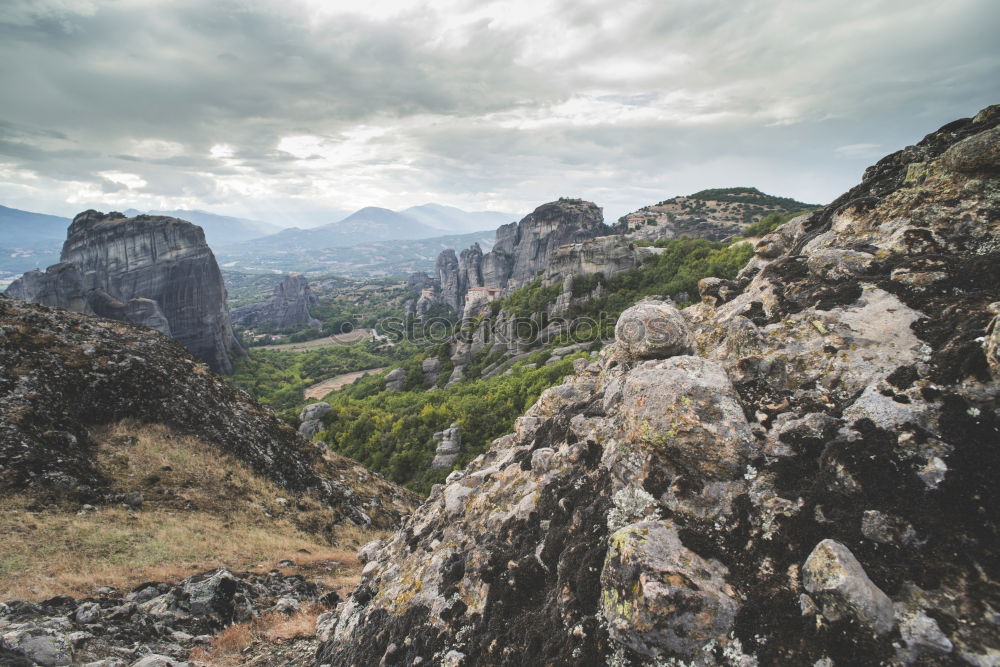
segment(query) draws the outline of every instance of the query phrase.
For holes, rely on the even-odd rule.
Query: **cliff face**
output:
[[[344,458],[323,454],[246,394],[206,370],[179,343],[154,331],[123,322],[108,321],[0,296],[0,495],[28,493],[52,498],[68,497],[79,502],[102,502],[110,481],[96,464],[91,429],[125,420],[161,425],[201,439],[219,452],[229,454],[292,493],[308,495],[336,510],[341,517],[359,524],[393,525],[408,508],[412,495],[376,477]]]
[[[457,256],[451,249],[441,252],[437,264],[437,273],[443,300],[461,315],[464,307],[466,292],[473,287],[506,288],[514,289],[529,283],[546,267],[549,257],[563,245],[577,243],[609,232],[604,224],[601,209],[592,203],[573,199],[562,199],[541,206],[519,222],[501,226],[496,233],[496,243],[491,251],[484,255],[477,243]]]
[[[242,327],[249,327],[265,324],[269,324],[281,329],[303,325],[319,329],[321,323],[310,315],[310,309],[319,306],[319,300],[311,290],[305,277],[300,274],[294,273],[288,275],[276,286],[272,297],[265,303],[252,304],[234,309],[231,314],[233,323]]]
[[[226,304],[226,293],[219,268],[200,228],[190,223],[172,218],[142,215],[127,219],[118,213],[104,214],[91,210],[77,215],[70,226],[61,256],[62,263],[43,272],[32,272],[10,286],[6,293],[18,298],[149,326],[177,339],[218,373],[232,373],[231,356],[245,354],[233,333]]]
[[[319,627],[325,641],[316,664],[359,665],[769,665],[994,664],[1000,654],[1000,627],[993,621],[1000,588],[1000,498],[995,481],[1000,473],[1000,304],[1000,107],[991,107],[972,119],[958,120],[868,169],[862,183],[822,211],[795,219],[759,242],[756,256],[735,281],[703,280],[703,303],[679,311],[667,302],[645,301],[621,314],[614,344],[595,363],[578,362],[576,375],[546,391],[514,428],[464,471],[453,473],[395,535],[362,551],[370,561],[353,596]]]
[[[608,277],[631,269],[639,265],[645,257],[656,253],[659,249],[637,247],[628,239],[618,236],[606,236],[559,247],[549,258],[545,266],[542,278],[544,286],[562,282],[568,278],[600,273]]]

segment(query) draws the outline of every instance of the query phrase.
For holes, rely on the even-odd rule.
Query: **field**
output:
[[[330,393],[351,384],[356,380],[368,374],[374,374],[384,371],[388,367],[382,367],[342,374],[315,384],[307,388],[304,392],[304,399],[322,399]]]

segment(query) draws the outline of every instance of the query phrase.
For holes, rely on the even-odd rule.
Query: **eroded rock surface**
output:
[[[141,215],[129,219],[117,212],[105,214],[90,209],[75,216],[61,254],[61,263],[43,272],[30,272],[9,287],[5,294],[24,300],[148,326],[176,339],[218,373],[232,373],[232,357],[246,354],[233,334],[221,272],[200,227],[175,218]]]
[[[232,311],[233,324],[244,327],[267,325],[282,329],[304,325],[308,327],[319,328],[322,324],[310,315],[310,309],[319,306],[319,300],[310,288],[307,279],[300,274],[293,273],[284,277],[276,287],[272,296],[267,302],[243,306]]]
[[[493,447],[435,489],[406,525],[369,555],[362,582],[328,627],[317,665],[782,665],[997,664],[1000,646],[995,600],[1000,599],[1000,486],[1000,384],[996,375],[996,304],[1000,299],[1000,179],[995,160],[1000,107],[990,107],[974,118],[957,121],[870,167],[861,184],[821,211],[792,220],[760,242],[756,255],[735,281],[705,282],[704,302],[679,311],[678,347],[623,339],[540,398]],[[647,319],[647,302],[621,315],[624,321]]]

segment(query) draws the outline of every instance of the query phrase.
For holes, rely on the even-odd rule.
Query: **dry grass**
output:
[[[317,617],[326,610],[320,605],[307,605],[296,613],[287,615],[276,612],[269,613],[246,623],[233,625],[225,629],[215,636],[209,648],[199,648],[192,652],[189,659],[207,667],[234,667],[245,664],[245,654],[248,648],[255,644],[285,642],[314,637]]]
[[[310,498],[294,498],[235,459],[223,456],[196,439],[172,433],[166,428],[125,422],[96,433],[98,466],[115,481],[116,492],[142,491],[146,499],[141,508],[133,510],[118,504],[79,514],[76,507],[34,509],[30,498],[0,498],[0,599],[42,599],[58,594],[87,595],[100,585],[126,589],[149,580],[175,581],[205,569],[224,566],[234,570],[271,569],[278,560],[291,559],[298,566],[288,571],[304,571],[344,593],[359,569],[354,553],[359,545],[383,534],[354,527],[334,527],[326,533],[310,532],[311,525],[331,528],[333,514]]]

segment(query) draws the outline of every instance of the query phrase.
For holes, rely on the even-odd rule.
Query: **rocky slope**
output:
[[[310,315],[310,309],[319,306],[319,300],[310,288],[307,279],[300,274],[294,273],[285,276],[275,288],[273,295],[267,302],[247,305],[234,309],[231,314],[231,319],[236,326],[247,328],[255,326],[268,325],[280,329],[284,329],[304,325],[308,327],[319,328],[322,324]]]
[[[226,293],[219,268],[200,228],[190,223],[172,218],[140,215],[129,219],[118,213],[104,214],[90,210],[75,216],[61,253],[61,263],[43,272],[33,271],[11,284],[5,293],[16,298],[149,326],[178,340],[218,373],[232,373],[232,357],[245,354],[233,333],[226,304]]]
[[[687,196],[674,197],[650,206],[645,207],[621,217],[613,228],[615,233],[631,239],[655,240],[663,238],[667,239],[685,236],[719,241],[740,234],[743,228],[771,213],[788,214],[815,208],[814,206],[790,199],[767,195],[754,188],[724,188],[704,191]]]
[[[262,615],[290,616],[307,604],[334,605],[339,601],[336,592],[325,593],[313,583],[298,575],[284,575],[277,569],[266,574],[230,572],[224,568],[196,574],[177,583],[147,582],[127,592],[103,586],[91,598],[77,599],[62,594],[39,603],[15,600],[0,603],[0,664],[13,667],[51,667],[63,665],[97,665],[101,667],[123,667],[137,665],[142,667],[187,666],[188,655],[198,649],[205,651],[218,631],[235,623],[245,623]]]
[[[624,312],[601,362],[579,362],[576,375],[546,392],[508,434],[464,471],[452,473],[393,538],[364,548],[365,576],[351,598],[320,626],[324,642],[316,664],[382,665],[992,665],[1000,661],[1000,517],[996,480],[1000,472],[1000,137],[1000,107],[990,107],[973,118],[956,121],[868,169],[861,184],[819,212],[795,219],[759,242],[755,257],[736,281],[703,280],[703,303],[679,311],[669,302],[645,301]]]
[[[208,371],[178,343],[151,329],[45,307],[0,296],[0,496],[25,493],[52,500],[67,498],[77,502],[103,502],[112,486],[106,472],[96,467],[91,429],[123,420],[156,424],[196,436],[218,451],[232,456],[293,494],[307,495],[335,510],[336,515],[359,524],[393,525],[410,506],[412,496],[343,458],[322,454],[250,397]]]

